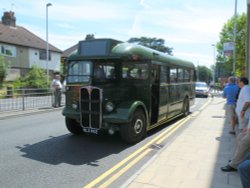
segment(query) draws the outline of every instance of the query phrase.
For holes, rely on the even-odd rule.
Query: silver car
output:
[[[195,89],[196,96],[207,97],[209,96],[209,87],[206,82],[196,82]]]

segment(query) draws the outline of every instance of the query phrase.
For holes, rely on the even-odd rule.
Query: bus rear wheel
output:
[[[142,140],[145,135],[146,131],[146,121],[144,112],[141,109],[137,109],[134,113],[133,118],[132,116],[132,121],[129,123],[121,126],[120,130],[122,139],[126,142],[130,144],[136,143],[141,140]]]
[[[72,133],[76,135],[79,135],[83,133],[83,131],[80,125],[76,120],[66,117],[65,120],[66,126],[68,130]]]
[[[183,113],[184,117],[188,116],[190,111],[189,99],[187,98],[186,97],[183,103]]]

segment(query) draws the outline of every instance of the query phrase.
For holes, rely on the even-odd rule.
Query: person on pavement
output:
[[[58,74],[56,74],[55,77],[51,83],[51,87],[53,92],[54,97],[53,106],[54,107],[56,108],[61,106],[61,95],[62,85],[60,79],[60,75]]]
[[[236,105],[236,100],[237,94],[239,89],[235,82],[236,82],[236,78],[234,77],[229,77],[228,80],[228,84],[224,87],[223,92],[223,98],[226,98],[226,114],[230,120],[230,129],[229,133],[231,134],[235,134],[236,115],[235,109]]]
[[[236,146],[232,160],[229,161],[228,165],[221,167],[221,170],[226,172],[235,171],[236,171],[239,164],[246,159],[247,155],[250,151],[250,123],[249,119],[250,115],[250,107],[249,109],[250,103],[250,86],[248,86],[248,79],[244,77],[242,77],[239,82],[238,84],[241,89],[239,95],[236,106],[236,112],[238,116],[239,120],[240,132],[237,137],[237,142]]]
[[[242,185],[243,185],[243,188],[250,188],[250,153],[249,153],[245,161],[240,164],[238,168],[239,173]]]

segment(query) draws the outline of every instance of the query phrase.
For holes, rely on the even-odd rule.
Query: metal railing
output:
[[[52,107],[52,104],[54,99],[53,92],[49,89],[26,89],[28,88],[20,89],[16,89],[8,88],[5,93],[6,94],[0,94],[0,113],[5,112],[12,111],[25,110],[39,108],[45,108]],[[65,97],[63,93],[62,95],[62,104],[66,103],[65,102]]]

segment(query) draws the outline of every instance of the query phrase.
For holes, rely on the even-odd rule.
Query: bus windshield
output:
[[[108,82],[116,80],[117,80],[119,76],[124,80],[146,80],[148,77],[148,64],[144,62],[145,63],[139,62],[123,62],[121,63],[122,67],[122,75],[120,76],[120,71],[117,69],[121,66],[115,65],[118,64],[112,61],[72,61],[71,63],[70,61],[68,68],[67,83],[86,83],[90,82],[90,79],[95,82]]]
[[[89,61],[73,61],[72,63],[71,61],[68,67],[68,70],[67,83],[73,83],[88,82],[90,81],[91,69],[91,62]]]

